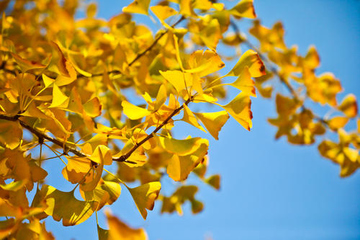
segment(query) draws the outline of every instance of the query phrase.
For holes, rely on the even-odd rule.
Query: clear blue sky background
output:
[[[339,167],[328,160],[321,158],[315,146],[305,147],[289,145],[285,139],[274,140],[276,129],[268,124],[266,118],[276,116],[273,101],[258,98],[253,99],[254,127],[249,133],[231,118],[220,134],[220,141],[210,140],[210,174],[218,173],[222,175],[222,187],[220,191],[216,191],[201,183],[198,198],[205,203],[205,210],[196,216],[191,214],[189,205],[185,205],[184,216],[170,215],[159,215],[160,204],[156,205],[154,211],[149,213],[146,222],[142,219],[128,193],[124,187],[121,197],[111,208],[114,213],[133,227],[144,227],[147,231],[150,239],[174,240],[193,239],[206,239],[210,237],[215,240],[240,239],[248,240],[267,239],[294,239],[341,240],[360,239],[360,171],[345,179],[339,178]],[[332,72],[341,80],[346,93],[352,92],[360,99],[359,57],[360,53],[360,1],[322,0],[291,1],[285,0],[257,0],[255,3],[256,11],[263,24],[269,27],[278,20],[283,21],[286,31],[286,42],[288,46],[297,44],[301,53],[305,53],[310,44],[316,45],[321,57],[321,66],[318,73],[328,71]],[[95,218],[91,218],[87,223],[64,229],[61,224],[53,221],[47,221],[47,227],[52,230],[58,239],[97,239]],[[101,1],[99,16],[107,19],[120,12],[123,5],[132,1]],[[164,182],[165,187],[173,184],[170,179]],[[104,219],[100,218],[101,224],[105,227]],[[197,182],[190,178],[189,183]]]

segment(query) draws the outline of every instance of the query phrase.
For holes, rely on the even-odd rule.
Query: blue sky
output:
[[[215,240],[232,239],[327,239],[340,240],[360,239],[360,194],[359,189],[360,171],[345,179],[339,178],[339,167],[328,160],[321,158],[315,146],[294,146],[287,143],[285,139],[274,140],[276,129],[268,124],[266,118],[276,116],[274,102],[259,98],[253,99],[253,128],[250,133],[243,129],[235,120],[231,119],[222,130],[219,141],[212,140],[210,134],[210,163],[209,172],[222,174],[222,186],[220,191],[216,191],[201,183],[198,198],[204,202],[205,208],[203,212],[192,216],[189,205],[184,206],[184,216],[164,214],[160,215],[160,204],[156,205],[154,210],[149,213],[146,222],[142,219],[124,187],[120,198],[110,209],[123,220],[134,227],[145,227],[150,239],[174,240],[191,239],[206,239],[210,237]],[[315,45],[321,57],[321,66],[318,73],[332,71],[342,82],[345,92],[341,96],[351,92],[360,97],[359,69],[360,43],[360,1],[311,0],[303,1],[269,0],[259,0],[254,2],[256,11],[263,24],[269,27],[277,21],[282,20],[286,31],[285,39],[288,46],[296,44],[300,53],[305,53],[310,45]],[[47,220],[47,225],[58,239],[97,239],[95,218],[91,218],[87,223],[65,229],[61,228],[61,223]],[[123,5],[132,1],[121,1],[121,5],[114,1],[101,1],[99,16],[107,19],[120,11]],[[165,187],[173,184],[170,179],[164,182]],[[190,177],[189,183],[198,182]],[[191,135],[196,135],[197,131],[192,131]],[[100,219],[104,228],[104,219]]]

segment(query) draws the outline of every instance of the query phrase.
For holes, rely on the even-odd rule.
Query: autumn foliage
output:
[[[174,138],[172,134],[180,120],[217,139],[222,128],[230,116],[248,131],[252,126],[251,97],[259,96],[274,99],[278,117],[269,119],[269,123],[277,128],[276,138],[285,137],[292,144],[317,144],[320,154],[339,165],[342,178],[353,174],[360,165],[360,121],[357,119],[357,129],[350,131],[347,124],[358,117],[356,97],[350,93],[338,103],[337,94],[343,90],[340,82],[332,73],[314,74],[321,61],[314,46],[310,48],[305,56],[298,55],[296,48],[285,46],[283,25],[279,22],[270,28],[262,26],[255,13],[252,0],[242,0],[230,7],[207,0],[162,1],[136,0],[108,21],[96,17],[96,4],[87,4],[85,19],[74,18],[79,6],[79,1],[65,0],[61,4],[54,0],[23,1],[4,1],[0,2],[1,20],[0,51],[0,216],[6,217],[0,223],[0,238],[19,239],[53,239],[52,234],[46,230],[42,219],[50,217],[66,226],[80,224],[107,205],[112,205],[121,195],[121,189],[129,191],[143,219],[156,204],[161,204],[161,212],[182,214],[182,205],[189,200],[193,214],[203,210],[203,203],[196,199],[197,186],[189,185],[185,181],[191,173],[217,190],[220,186],[220,176],[206,174],[209,141],[200,137]],[[145,230],[131,228],[107,211],[109,231],[98,226],[99,239],[147,239]],[[70,192],[63,191],[47,179],[49,169],[60,172],[73,188]],[[163,27],[155,32],[144,24],[132,20],[132,14],[143,14],[158,21]],[[161,180],[165,175],[182,184],[169,195],[162,195]],[[250,42],[239,27],[243,18],[255,19],[249,33],[258,40],[259,45]],[[331,114],[318,115],[306,105],[314,101],[329,110]],[[239,93],[226,103],[223,99],[228,93],[226,87],[234,88]],[[338,135],[338,141],[329,140],[317,141],[317,135]],[[277,83],[284,85],[289,92],[285,96],[275,91]],[[234,56],[224,56],[218,48],[230,49]],[[63,169],[52,169],[53,161],[62,161]],[[214,105],[217,110],[209,112],[204,104]],[[233,59],[237,63],[225,66],[225,62]],[[82,200],[75,197],[75,191],[81,194]],[[250,50],[241,52],[241,45]],[[204,109],[201,113],[193,109]]]

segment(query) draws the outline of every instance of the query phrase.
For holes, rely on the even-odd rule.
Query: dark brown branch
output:
[[[146,138],[145,138],[134,146],[133,147],[130,151],[116,159],[112,159],[115,161],[125,162],[131,155],[137,149],[143,144],[150,139],[155,136],[155,134],[167,124],[172,118],[174,116],[181,111],[184,107],[184,105],[181,106],[173,111],[164,121],[162,124],[161,124],[154,130],[149,134],[148,134]],[[191,102],[193,98],[191,97],[183,104],[187,105]]]
[[[131,66],[139,59],[152,49],[163,36],[168,33],[169,29],[167,29],[167,30],[158,35],[158,36],[150,46],[142,52],[135,57],[128,65],[129,66]],[[177,22],[170,26],[173,28],[174,27],[184,20],[185,18],[183,15]]]

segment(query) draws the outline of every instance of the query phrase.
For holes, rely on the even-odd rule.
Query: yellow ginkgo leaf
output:
[[[195,167],[196,168],[199,163],[203,161],[203,159],[207,153],[208,149],[208,143],[204,141],[196,150],[196,151],[188,155],[184,156],[180,156],[176,154],[174,154],[172,158],[171,158],[167,167],[167,172],[170,178],[171,178],[175,181],[181,181],[186,180],[188,176],[192,171]]]
[[[135,0],[127,6],[122,9],[123,12],[128,13],[136,13],[141,14],[148,15],[148,11],[150,3],[150,0]]]
[[[52,216],[54,220],[59,221],[62,219],[63,226],[70,226],[79,224],[87,220],[91,216],[94,211],[96,206],[95,202],[91,202],[81,201],[75,198],[73,191],[69,192],[64,192],[57,189],[51,186],[47,185],[43,185],[41,190],[37,193],[39,198],[45,200],[47,207],[44,212],[48,215]]]
[[[18,147],[22,140],[22,134],[23,132],[21,126],[19,122],[15,122],[3,120],[0,119],[0,143],[4,145],[8,148],[10,149],[14,149]]]
[[[136,106],[132,104],[125,100],[120,104],[122,105],[124,114],[130,119],[133,120],[140,119],[151,114],[151,112],[146,109]]]
[[[183,89],[185,89],[191,87],[193,83],[193,77],[191,73],[186,73],[176,70],[172,70],[168,71],[159,71],[162,76],[169,82],[172,84],[179,94]]]
[[[205,25],[207,26],[200,30],[199,36],[200,38],[207,47],[212,50],[215,51],[219,41],[222,37],[219,21],[217,19],[213,19],[208,23]]]
[[[94,162],[101,164],[103,162],[104,165],[111,165],[112,163],[112,155],[110,150],[107,146],[103,145],[98,145],[91,156],[88,158]]]
[[[202,50],[198,50],[193,53],[189,56],[188,62],[190,69],[184,71],[186,72],[197,73],[199,77],[203,77],[219,70],[223,68],[225,65],[221,59],[221,57],[215,52],[208,50],[204,51]]]
[[[311,46],[308,51],[307,55],[305,57],[305,62],[306,66],[312,69],[313,69],[317,68],[320,64],[320,58],[318,53],[317,52],[316,48],[313,46]]]
[[[252,19],[257,17],[256,16],[255,10],[253,4],[253,0],[240,0],[238,4],[236,4],[233,8],[229,10],[230,13],[236,17],[243,17]]]
[[[244,128],[250,131],[250,130],[252,126],[252,118],[253,118],[251,110],[251,103],[250,96],[246,94],[242,93],[240,93],[229,103],[226,105],[222,106],[231,116],[235,118],[235,120],[239,122]]]
[[[217,175],[213,175],[207,178],[205,181],[207,183],[211,186],[218,190],[220,189],[220,175],[216,174]]]
[[[46,67],[46,66],[42,64],[37,62],[31,61],[24,59],[20,56],[18,54],[12,53],[11,54],[13,58],[14,58],[16,62],[19,66],[22,72],[24,73],[30,70],[37,69],[42,69]]]
[[[139,211],[144,219],[146,219],[147,215],[147,210],[145,209],[152,210],[154,206],[154,202],[157,198],[159,194],[161,187],[161,183],[159,182],[151,182],[138,186],[140,187],[132,188],[128,188]]]
[[[178,13],[177,12],[177,11],[169,6],[157,5],[155,6],[150,7],[151,10],[160,21],[166,28],[170,28],[170,26],[166,23],[163,21],[166,19]]]
[[[106,213],[107,220],[109,228],[107,232],[108,239],[107,237],[106,240],[147,240],[148,238],[146,233],[144,229],[142,228],[135,229],[130,227],[121,221],[121,220],[107,212]]]
[[[184,106],[184,115],[182,119],[184,121],[205,132],[207,131],[198,123],[198,122],[193,112],[185,105]]]
[[[265,67],[259,56],[255,51],[251,50],[247,50],[240,58],[239,60],[233,68],[227,75],[228,76],[239,76],[243,71],[246,65],[249,69],[249,70],[251,77],[259,77],[266,74]]]
[[[219,111],[221,112],[203,113],[195,113],[196,117],[198,117],[202,123],[203,123],[206,128],[215,139],[218,140],[219,131],[220,131],[223,126],[227,121],[229,118],[229,114],[225,111]]]
[[[254,82],[251,78],[251,75],[247,66],[245,66],[244,69],[239,76],[233,83],[229,84],[230,85],[242,91],[243,93],[253,97],[256,97],[255,83]]]
[[[95,97],[85,103],[83,106],[85,111],[87,115],[93,118],[97,117],[101,115],[102,106],[98,97]]]
[[[179,140],[172,138],[159,137],[159,140],[162,147],[168,152],[176,154],[180,156],[185,156],[193,153],[198,150],[199,146],[203,144],[209,145],[209,144],[207,139],[203,139],[199,137],[194,138],[190,138],[183,140]]]
[[[357,116],[358,111],[358,107],[356,99],[356,96],[352,94],[348,94],[343,100],[339,106],[338,105],[338,109],[344,113],[347,117],[352,118]]]
[[[72,156],[73,157],[67,157],[68,162],[65,168],[63,168],[62,173],[65,179],[74,184],[79,182],[83,180],[85,176],[89,171],[91,167],[91,162],[88,158]]]
[[[337,116],[338,117],[334,117],[328,121],[328,125],[330,128],[331,129],[335,131],[340,128],[343,128],[345,126],[349,119],[347,117]]]
[[[66,96],[60,89],[57,84],[54,84],[53,87],[53,97],[51,105],[47,108],[67,108],[69,104],[69,97]]]

